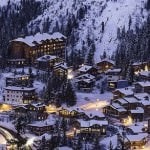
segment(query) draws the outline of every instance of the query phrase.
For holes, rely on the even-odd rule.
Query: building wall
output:
[[[34,62],[37,58],[42,56],[45,55],[55,55],[64,58],[65,56],[65,45],[66,41],[61,39],[62,40],[48,40],[44,41],[40,44],[38,44],[32,47],[22,42],[14,41],[11,42],[8,49],[8,55],[9,59],[11,58],[15,59],[20,59],[24,58],[28,61],[26,62]]]

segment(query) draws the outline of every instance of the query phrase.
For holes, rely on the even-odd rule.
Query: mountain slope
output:
[[[118,44],[117,35],[117,31],[119,27],[121,30],[125,27],[126,31],[129,27],[129,20],[131,20],[131,27],[133,30],[138,23],[140,27],[141,26],[143,22],[147,20],[147,16],[148,14],[145,8],[145,3],[146,5],[147,0],[115,0],[111,1],[103,0],[83,0],[82,2],[77,0],[76,1],[72,0],[68,1],[69,0],[59,0],[54,2],[53,1],[49,1],[51,5],[48,7],[42,15],[37,17],[33,22],[38,22],[36,21],[40,19],[39,24],[41,27],[43,23],[46,18],[49,17],[51,21],[51,25],[49,29],[50,31],[51,32],[56,24],[56,20],[58,20],[60,27],[62,23],[66,25],[65,22],[67,22],[67,14],[73,14],[77,15],[77,11],[82,7],[87,7],[87,12],[82,20],[79,20],[79,26],[76,32],[77,32],[76,35],[81,38],[75,43],[75,49],[80,50],[78,49],[82,50],[83,41],[86,41],[88,34],[90,34],[90,39],[94,39],[96,47],[95,57],[94,57],[96,62],[99,61],[100,57],[103,53],[105,50],[110,56],[116,49]],[[104,22],[104,31],[102,34],[102,22]],[[88,47],[87,44],[86,47]]]
[[[117,48],[118,42],[117,37],[117,33],[121,30],[135,29],[135,26],[142,26],[143,22],[147,20],[148,13],[145,7],[147,0],[81,0],[50,0],[35,0],[41,2],[42,12],[39,16],[33,17],[34,19],[29,22],[28,27],[29,33],[42,32],[48,32],[59,31],[67,35],[69,40],[68,51],[81,51],[82,54],[86,59],[89,52],[90,53],[90,47],[89,38],[91,42],[95,44],[95,50],[94,61],[96,62],[100,60],[100,55],[102,55],[104,51],[109,55],[112,55]],[[14,1],[10,0],[14,3],[18,3],[24,0],[16,0]],[[4,5],[7,5],[6,1],[10,1],[6,0]],[[0,0],[1,1],[5,2],[4,0]]]

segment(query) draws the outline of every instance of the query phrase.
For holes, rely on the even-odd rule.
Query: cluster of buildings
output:
[[[10,41],[8,51],[8,58],[5,58],[6,64],[10,67],[22,67],[31,65],[39,70],[49,72],[53,72],[53,74],[62,78],[66,78],[71,79],[76,90],[82,92],[91,92],[96,86],[98,82],[102,80],[100,87],[105,89],[113,93],[113,98],[109,105],[105,106],[102,111],[96,110],[87,110],[80,107],[62,107],[56,110],[53,116],[48,110],[48,108],[38,96],[36,92],[36,88],[32,85],[30,74],[25,74],[11,75],[6,77],[6,83],[3,91],[3,103],[10,105],[13,113],[13,118],[18,118],[22,116],[28,118],[27,131],[38,136],[48,133],[53,134],[56,126],[57,117],[65,118],[70,120],[70,126],[73,130],[74,134],[78,133],[84,137],[89,137],[91,138],[97,136],[99,137],[107,134],[107,128],[109,125],[111,119],[119,120],[124,127],[125,135],[119,135],[118,139],[122,140],[126,146],[132,148],[136,147],[141,148],[147,143],[147,133],[150,132],[150,123],[149,119],[150,111],[150,62],[142,62],[134,63],[130,66],[133,68],[134,77],[138,80],[130,87],[128,81],[123,77],[121,68],[115,68],[115,62],[107,58],[103,59],[92,66],[85,64],[81,65],[78,69],[74,70],[70,67],[68,67],[65,61],[65,56],[66,52],[65,48],[66,42],[66,37],[59,33],[48,34],[46,33],[37,33],[36,35],[18,38]],[[141,122],[144,124],[134,124],[134,122]]]

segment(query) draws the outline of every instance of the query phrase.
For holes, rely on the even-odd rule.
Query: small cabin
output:
[[[144,82],[137,82],[135,85],[135,92],[138,93],[145,93],[143,92],[148,93],[150,94],[150,81],[146,81]]]
[[[30,125],[29,123],[27,127],[30,132],[38,136],[40,136],[46,133],[50,133],[53,132],[54,128],[54,126],[52,125],[50,125],[44,122],[36,122],[31,124]]]
[[[127,87],[125,88],[117,89],[113,92],[114,98],[115,99],[126,97],[132,97],[134,94],[133,90]]]
[[[108,121],[104,120],[105,121],[99,120],[100,121],[96,120],[91,120],[87,121],[79,120],[78,121],[80,125],[80,134],[83,135],[92,135],[90,136],[94,135],[92,136],[96,135],[101,136],[99,135],[104,135],[106,134],[106,130],[108,125]]]
[[[96,63],[97,69],[98,67],[98,72],[100,72],[100,73],[108,71],[108,70],[113,68],[115,64],[114,61],[111,60],[106,58],[107,59],[102,59],[102,60]]]
[[[64,63],[60,63],[56,64],[55,65],[53,69],[53,73],[57,76],[63,78],[67,78],[68,73],[68,69],[67,64],[63,62]]]
[[[138,134],[130,135],[126,135],[125,142],[124,140],[125,143],[124,144],[126,148],[133,149],[143,149],[144,148],[148,141],[147,137],[148,139],[148,134],[146,133],[140,133]]]
[[[97,76],[98,75],[98,71],[96,67],[87,65],[83,65],[78,69],[79,75],[86,74],[90,74],[94,76]]]
[[[103,109],[103,113],[106,115],[111,116],[117,118],[121,120],[121,119],[126,117],[128,115],[127,111],[124,107],[117,103],[111,103],[113,104],[104,107]]]
[[[52,55],[45,55],[41,57],[40,57],[36,60],[37,64],[37,68],[43,70],[47,71],[50,70],[51,71],[56,63],[59,63],[64,61],[60,58],[56,56]]]

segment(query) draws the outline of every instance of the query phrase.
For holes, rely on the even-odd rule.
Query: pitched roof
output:
[[[40,44],[41,44],[43,40],[45,41],[46,40],[55,39],[53,40],[57,39],[61,40],[61,38],[67,38],[65,36],[58,32],[56,32],[52,34],[44,33],[38,33],[34,35],[27,36],[23,38],[21,37],[22,38],[18,38],[11,41],[16,41],[25,43],[30,46],[34,46],[37,44],[35,43]]]

